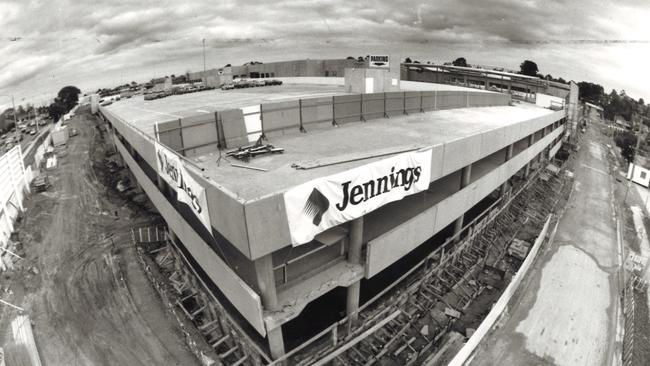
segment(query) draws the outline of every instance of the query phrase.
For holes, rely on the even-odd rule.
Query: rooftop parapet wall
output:
[[[458,108],[508,105],[511,96],[505,94],[468,91],[408,91],[404,92],[393,92],[343,95],[330,97],[309,98],[271,103],[264,103],[248,108],[220,111],[213,114],[206,114],[157,123],[157,137],[163,144],[186,156],[194,156],[217,150],[217,145],[227,148],[236,148],[254,141],[260,132],[266,136],[295,133],[312,129],[331,127],[335,124],[363,121],[420,112]],[[251,128],[250,120],[254,119],[261,128]],[[243,109],[255,109],[244,114]]]

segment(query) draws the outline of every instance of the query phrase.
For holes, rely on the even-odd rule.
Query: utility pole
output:
[[[19,136],[20,132],[17,123],[17,115],[16,117],[17,111],[15,105],[14,99],[14,95],[12,93],[11,97],[12,101],[13,115],[15,132],[15,136],[14,138],[16,143],[20,145],[20,141]]]
[[[204,86],[208,87],[207,86],[207,80],[206,69],[206,65],[205,46],[205,38],[202,39],[203,53],[203,77],[205,78],[204,81]]]
[[[637,136],[635,133],[636,141],[637,139],[634,151],[634,154],[632,158],[632,163],[631,161],[632,166],[630,171],[630,175],[628,181],[624,198],[624,203],[625,205],[626,201],[634,174],[636,164],[636,156],[637,156],[640,145],[641,140],[641,136]],[[633,127],[633,132],[634,130],[634,125]]]

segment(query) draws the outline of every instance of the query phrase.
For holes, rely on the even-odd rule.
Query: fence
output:
[[[342,125],[346,123],[393,117],[407,114],[458,108],[496,106],[508,105],[511,97],[505,94],[467,91],[407,91],[395,92],[339,95],[260,104],[242,108],[222,111],[157,123],[156,134],[160,142],[186,156],[193,156],[213,151],[219,148],[234,148],[251,143],[260,136],[279,135],[297,131],[306,132],[312,129]]]
[[[13,223],[19,213],[23,208],[22,204],[25,197],[25,192],[29,190],[28,182],[26,178],[21,147],[17,145],[6,153],[0,157],[0,247],[4,247],[14,228]]]

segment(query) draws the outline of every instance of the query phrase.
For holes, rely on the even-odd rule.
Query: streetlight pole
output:
[[[202,39],[203,53],[203,76],[205,81],[204,82],[204,86],[207,87],[207,81],[206,68],[206,64],[205,45],[205,38]]]
[[[16,117],[17,111],[15,105],[14,99],[14,95],[12,94],[11,96],[13,112],[14,125],[15,131],[15,138],[14,136],[15,141],[18,145],[20,144],[20,140],[18,136],[19,136],[20,132],[18,128],[17,121],[17,115]]]
[[[636,140],[636,145],[634,150],[634,154],[632,158],[630,174],[628,181],[624,198],[624,203],[625,205],[626,201],[634,175],[636,159],[640,145],[641,140],[641,136],[637,136],[637,134],[635,134]],[[634,130],[634,125],[633,127],[633,132]]]

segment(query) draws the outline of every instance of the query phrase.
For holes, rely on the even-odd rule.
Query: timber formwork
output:
[[[402,282],[391,291],[380,294],[360,308],[357,322],[345,319],[326,330],[312,339],[312,345],[289,353],[286,357],[290,365],[322,365],[330,363],[347,366],[383,364],[406,365],[420,364],[435,355],[443,345],[444,338],[476,298],[504,277],[502,268],[508,268],[507,248],[523,226],[541,229],[549,213],[553,212],[560,201],[568,197],[570,189],[569,179],[564,176],[554,176],[542,171],[515,193],[501,198],[461,232],[460,239],[452,237],[415,268],[396,282]]]
[[[564,175],[553,176],[543,172],[532,175],[515,193],[506,194],[417,265],[360,308],[355,321],[347,317],[331,326],[279,359],[272,361],[262,347],[246,334],[201,281],[163,228],[136,229],[132,231],[139,259],[152,283],[180,325],[190,348],[204,365],[324,365],[330,363],[349,366],[356,365],[391,364],[408,365],[419,364],[433,355],[440,349],[453,326],[469,307],[486,289],[493,290],[496,283],[503,282],[504,269],[508,266],[507,248],[522,227],[529,225],[540,228],[562,198],[566,198],[570,187]]]
[[[246,365],[257,366],[269,363],[270,360],[264,351],[246,335],[218,301],[190,268],[182,254],[170,238],[165,227],[143,228],[131,230],[139,260],[150,280],[168,309],[175,317],[180,326],[189,347],[203,365],[242,366]]]

